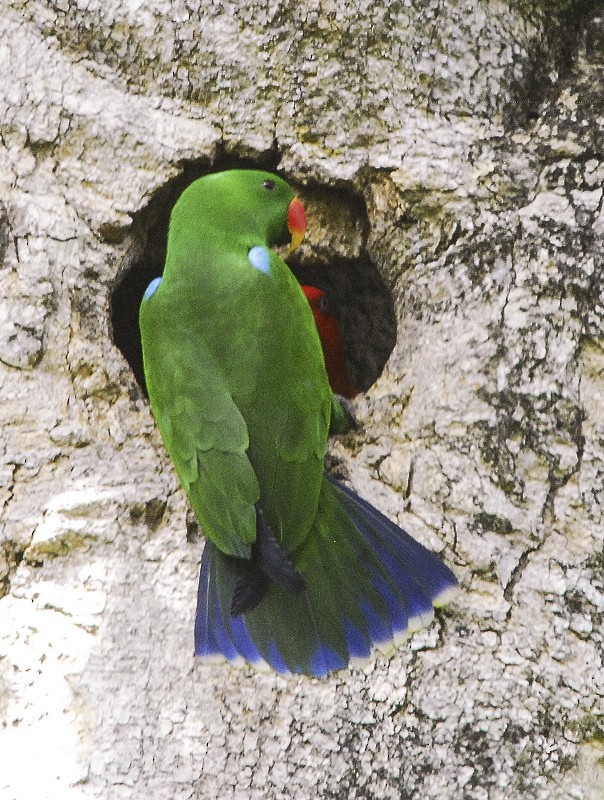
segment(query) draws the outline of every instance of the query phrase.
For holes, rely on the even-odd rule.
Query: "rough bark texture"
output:
[[[597,3],[473,0],[308,0],[101,2],[3,0],[0,15],[0,406],[2,437],[0,476],[0,794],[10,800],[180,798],[447,798],[451,800],[598,799],[604,796],[604,669],[602,657],[604,598],[604,209],[604,23]],[[352,316],[363,303],[362,264],[376,267],[394,300],[397,342],[381,377],[357,403],[362,430],[332,444],[331,460],[355,488],[452,563],[464,585],[458,601],[390,660],[322,682],[199,665],[192,656],[192,625],[201,540],[186,523],[187,507],[129,364],[112,341],[111,294],[130,267],[148,259],[180,178],[231,163],[272,164],[301,188],[312,222],[300,267],[339,264],[341,302]],[[134,301],[112,320],[126,341],[135,324]],[[346,267],[359,283],[346,293]]]

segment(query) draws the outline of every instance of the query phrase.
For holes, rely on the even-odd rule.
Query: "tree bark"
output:
[[[262,2],[27,2],[2,0],[0,18],[0,404],[2,439],[0,470],[0,794],[12,800],[114,798],[443,798],[454,800],[597,800],[604,795],[604,668],[602,657],[604,598],[604,271],[602,100],[604,93],[604,22],[600,3],[454,0]],[[350,321],[349,346],[361,380],[373,384],[355,401],[361,429],[330,443],[330,464],[367,498],[451,564],[463,583],[459,598],[390,659],[319,681],[199,664],[191,653],[198,566],[202,545],[126,351],[136,330],[135,299],[119,289],[147,270],[160,269],[166,218],[175,196],[192,176],[228,165],[271,165],[300,188],[311,224],[297,267],[326,272]]]

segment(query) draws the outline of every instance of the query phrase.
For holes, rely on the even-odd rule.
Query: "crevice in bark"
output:
[[[4,597],[10,592],[10,588],[13,575],[23,560],[26,545],[13,542],[9,540],[4,542],[0,551],[0,598]]]
[[[571,72],[584,37],[586,46],[601,52],[602,39],[591,31],[597,31],[602,25],[589,25],[590,20],[595,22],[594,17],[602,15],[604,4],[593,0],[559,0],[551,4],[545,4],[546,17],[542,37],[536,39],[521,80],[512,82],[514,89],[510,100],[503,114],[506,127],[511,130],[521,127],[528,127],[537,120],[544,104],[559,95],[562,83]]]

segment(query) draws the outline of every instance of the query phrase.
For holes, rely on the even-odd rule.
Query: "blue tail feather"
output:
[[[353,516],[357,525],[371,530],[370,536],[376,544],[378,540],[382,543],[382,547],[391,548],[405,564],[406,572],[416,580],[430,598],[434,599],[448,589],[457,585],[457,581],[449,568],[437,557],[412,538],[402,529],[364,499],[359,497],[347,487],[326,474],[327,480],[339,490],[347,499],[346,506]]]
[[[382,576],[374,576],[375,584],[388,611],[390,618],[393,635],[399,635],[408,630],[409,618],[410,615],[407,608],[408,602],[408,596],[395,592],[387,580]]]
[[[305,542],[290,555],[294,565],[304,577],[306,588],[298,594],[290,594],[272,582],[258,606],[236,617],[231,617],[231,602],[241,570],[241,561],[226,556],[209,541],[205,547],[200,576],[195,634],[196,654],[211,659],[221,657],[238,663],[243,659],[253,664],[264,662],[280,673],[299,673],[319,677],[344,668],[352,661],[367,659],[375,649],[388,649],[399,642],[407,632],[428,622],[433,613],[433,602],[457,585],[454,575],[441,561],[368,503],[328,476],[322,488],[316,520]]]
[[[212,542],[207,541],[204,550],[200,575],[198,595],[198,608],[195,624],[195,654],[212,660],[219,656],[233,662],[241,658],[253,664],[257,664],[263,660],[247,629],[243,616],[231,617],[229,612],[230,606],[228,598],[232,598],[236,582],[235,574],[219,567],[229,564],[223,555]]]
[[[288,668],[281,656],[279,652],[275,641],[271,640],[269,647],[269,657],[267,661],[274,670],[280,673],[285,674],[289,672]]]
[[[364,598],[360,598],[359,603],[360,610],[364,618],[367,622],[373,647],[380,647],[385,645],[393,639],[393,629],[390,619],[378,612],[371,603]]]
[[[219,606],[216,602],[212,588],[212,575],[211,560],[209,556],[208,548],[213,546],[208,541],[205,548],[200,571],[197,610],[195,621],[195,649],[196,655],[209,658],[226,658],[214,632],[214,619]]]
[[[310,674],[318,678],[326,677],[329,673],[343,669],[348,665],[348,660],[325,643],[321,643],[312,655],[309,661],[310,669]]]
[[[229,617],[226,623],[231,637],[235,644],[237,651],[244,659],[253,664],[256,664],[263,660],[246,627],[244,617],[241,615],[237,617]]]
[[[368,659],[371,653],[371,646],[369,638],[362,633],[350,619],[344,619],[343,624],[349,654],[352,659]]]
[[[224,624],[221,606],[219,596],[218,587],[214,584],[210,598],[210,607],[209,622],[211,632],[221,651],[228,660],[235,660],[239,657],[239,653],[235,645],[233,640]]]
[[[374,536],[367,536],[368,531],[365,526],[357,525],[357,529],[368,538],[379,560],[379,565],[370,565],[368,569],[372,575],[374,584],[384,598],[384,593],[391,611],[396,617],[399,627],[406,627],[410,619],[424,614],[432,609],[432,598],[426,590],[425,586],[410,575],[406,567],[406,560],[398,554],[386,543]]]

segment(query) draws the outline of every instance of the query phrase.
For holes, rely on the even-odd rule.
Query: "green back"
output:
[[[172,212],[164,277],[156,291],[142,302],[140,316],[145,372],[152,408],[167,448],[207,536],[226,554],[248,557],[255,534],[255,503],[259,501],[284,549],[289,553],[306,539],[316,514],[330,417],[331,394],[312,312],[297,282],[285,263],[274,253],[267,254],[267,272],[252,265],[247,255],[252,247],[268,248],[287,239],[287,209],[294,195],[287,184],[272,174],[253,171],[232,171],[199,178],[183,194]],[[267,180],[275,185],[270,191],[264,186]]]

